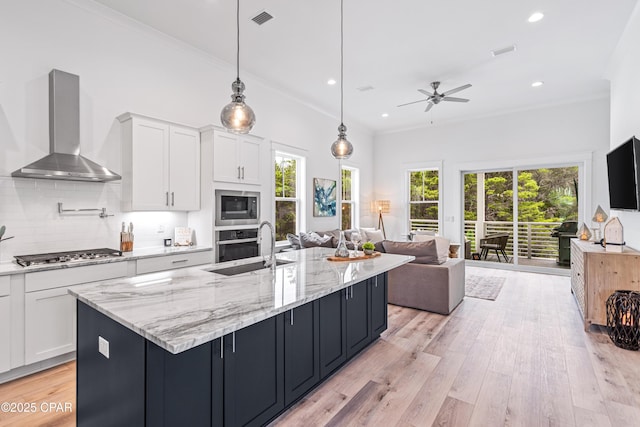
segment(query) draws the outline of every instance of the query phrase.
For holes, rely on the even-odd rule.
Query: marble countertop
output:
[[[211,251],[213,247],[207,246],[193,246],[191,247],[155,247],[136,249],[130,252],[123,252],[122,257],[106,258],[91,260],[83,260],[64,263],[44,264],[23,267],[14,262],[6,262],[0,263],[0,276],[7,275],[68,268],[91,265],[126,261],[152,257],[165,256],[177,254],[207,251]]]
[[[410,256],[386,254],[373,258],[359,261],[333,262],[326,259],[336,249],[311,248],[278,254],[277,259],[293,262],[278,266],[275,270],[267,269],[231,276],[216,274],[215,270],[231,266],[255,262],[263,259],[258,257],[206,266],[200,266],[82,285],[68,291],[81,301],[170,352],[176,354],[309,302],[412,261],[414,257]]]

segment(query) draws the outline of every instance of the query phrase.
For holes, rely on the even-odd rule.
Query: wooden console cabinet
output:
[[[587,331],[591,324],[606,325],[606,299],[617,290],[631,290],[640,291],[640,252],[625,247],[623,253],[607,252],[600,245],[575,239],[571,239],[571,287],[584,321],[584,327]]]

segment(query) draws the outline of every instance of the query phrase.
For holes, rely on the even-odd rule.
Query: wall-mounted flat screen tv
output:
[[[610,208],[614,209],[629,210],[640,210],[640,194],[639,190],[640,174],[640,142],[635,136],[619,146],[607,154],[608,179],[610,202]]]

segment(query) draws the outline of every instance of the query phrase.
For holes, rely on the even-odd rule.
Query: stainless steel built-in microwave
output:
[[[215,207],[216,211],[215,224],[217,226],[258,224],[260,217],[260,193],[256,192],[249,192],[225,190],[215,190]]]

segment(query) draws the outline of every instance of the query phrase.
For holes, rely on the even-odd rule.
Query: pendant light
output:
[[[231,96],[232,102],[226,105],[223,109],[220,116],[221,121],[224,127],[232,133],[243,134],[249,133],[252,128],[255,124],[255,115],[253,111],[244,101],[245,97],[243,93],[246,87],[239,77],[239,66],[240,44],[239,38],[240,34],[239,25],[240,27],[239,10],[239,0],[237,0],[237,62],[237,78],[232,84],[232,90],[233,92]]]
[[[346,133],[347,129],[343,122],[343,102],[344,92],[343,88],[344,84],[344,77],[343,79],[344,72],[343,59],[344,55],[343,40],[344,36],[343,23],[343,0],[341,0],[341,13],[340,17],[341,21],[340,35],[341,49],[340,79],[341,103],[341,123],[338,128],[338,138],[331,146],[331,153],[335,159],[347,159],[353,154],[353,146],[347,139]]]

